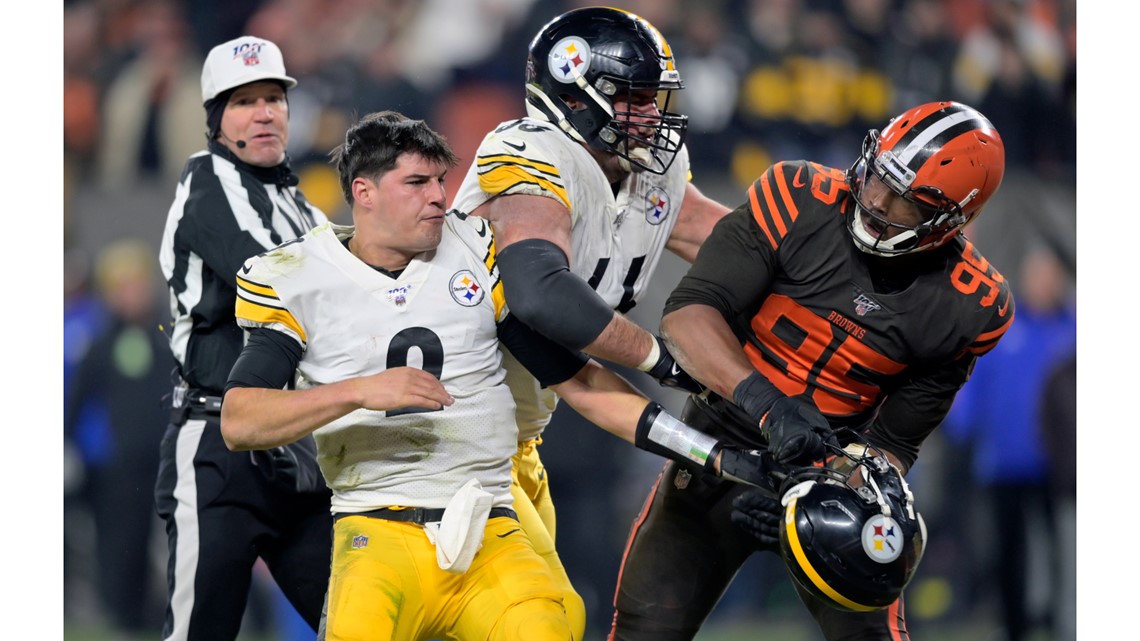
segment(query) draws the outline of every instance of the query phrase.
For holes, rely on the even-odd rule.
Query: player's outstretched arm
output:
[[[681,368],[723,398],[732,399],[737,386],[756,371],[740,347],[740,343],[719,311],[706,305],[691,304],[663,315],[661,326],[664,338]]]
[[[570,270],[572,257],[570,211],[560,201],[541,196],[514,194],[495,198],[476,210],[476,214],[489,219],[494,229],[497,251],[497,263],[502,279],[507,302],[514,314],[529,326],[567,348],[631,368],[647,372],[663,372],[665,376],[651,374],[664,384],[700,391],[686,377],[679,379],[667,350],[662,350],[653,334],[612,309],[585,281]]]
[[[694,262],[701,247],[718,221],[730,212],[730,208],[704,195],[691,181],[686,187],[686,191],[677,220],[666,246],[673,253],[690,263]]]
[[[414,367],[399,367],[366,377],[356,378],[302,390],[284,390],[253,387],[231,387],[222,401],[221,430],[228,449],[235,450],[267,449],[292,443],[334,420],[360,408],[380,411],[410,407],[440,409],[455,402],[439,380],[429,373]]]
[[[767,488],[771,462],[761,452],[741,449],[722,442],[689,426],[669,414],[658,404],[649,400],[617,373],[591,360],[573,377],[550,388],[587,420],[646,451],[680,462],[688,467],[738,482]]]

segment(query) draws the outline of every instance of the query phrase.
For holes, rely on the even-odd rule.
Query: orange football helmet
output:
[[[894,118],[882,132],[870,130],[865,138],[861,155],[847,172],[847,180],[856,205],[848,220],[848,228],[857,246],[863,251],[880,256],[895,256],[939,247],[958,234],[962,228],[978,216],[983,206],[997,190],[1003,177],[1005,156],[1003,142],[991,122],[977,110],[958,102],[940,101],[917,106]],[[896,194],[918,206],[924,221],[912,227],[889,221],[879,212],[866,206],[862,194],[867,181],[878,178]],[[900,230],[894,237],[884,238],[887,227]],[[868,226],[880,232],[868,232]]]

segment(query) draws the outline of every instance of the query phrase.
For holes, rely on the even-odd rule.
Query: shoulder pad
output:
[[[808,161],[782,161],[771,166],[747,190],[749,208],[765,239],[774,251],[778,249],[798,218],[809,206],[817,203],[828,206],[837,201],[841,193],[846,190],[844,172]]]
[[[950,276],[954,288],[974,301],[981,309],[991,311],[986,316],[986,320],[974,342],[967,348],[969,352],[978,355],[984,354],[993,348],[1011,325],[1015,314],[1015,304],[1009,284],[993,265],[981,255],[973,244],[967,240],[963,239],[958,245],[962,248],[959,260],[955,262]]]
[[[547,123],[524,119],[505,123],[485,137],[476,153],[480,188],[490,196],[521,193],[555,198],[568,208],[572,207],[565,186],[565,177],[562,168],[567,160],[566,145],[577,145]]]

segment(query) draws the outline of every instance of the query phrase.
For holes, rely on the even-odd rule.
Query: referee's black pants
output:
[[[281,487],[263,473],[251,452],[230,452],[223,442],[218,415],[196,415],[168,426],[160,448],[160,464],[155,491],[156,509],[165,522],[169,547],[167,574],[168,597],[162,638],[166,641],[231,641],[237,637],[246,606],[255,560],[262,558],[278,586],[299,613],[316,631],[329,578],[332,523],[327,488],[300,493],[293,487]]]

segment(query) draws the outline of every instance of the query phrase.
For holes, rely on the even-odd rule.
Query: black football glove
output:
[[[760,430],[763,437],[767,439],[769,451],[777,462],[805,465],[823,458],[826,452],[824,446],[825,441],[837,446],[838,443],[827,420],[812,403],[801,397],[781,397],[774,402],[760,422]]]
[[[316,458],[315,443],[310,435],[298,441],[268,450],[252,450],[250,454],[254,464],[270,484],[288,492],[302,494],[327,492],[326,485]]]
[[[721,454],[719,476],[731,481],[775,491],[771,481],[770,473],[774,471],[775,467],[769,454],[761,450],[750,449],[746,450],[733,445],[718,443],[710,454],[706,466],[710,469],[718,453]]]
[[[703,392],[704,388],[678,365],[668,350],[663,340],[655,335],[660,351],[660,355],[657,362],[646,372],[664,387],[678,388],[691,393],[699,394]]]
[[[761,548],[778,552],[780,547],[779,530],[783,514],[783,508],[779,500],[770,497],[760,491],[749,489],[733,499],[733,509],[730,518],[731,522],[750,534],[759,541]]]

